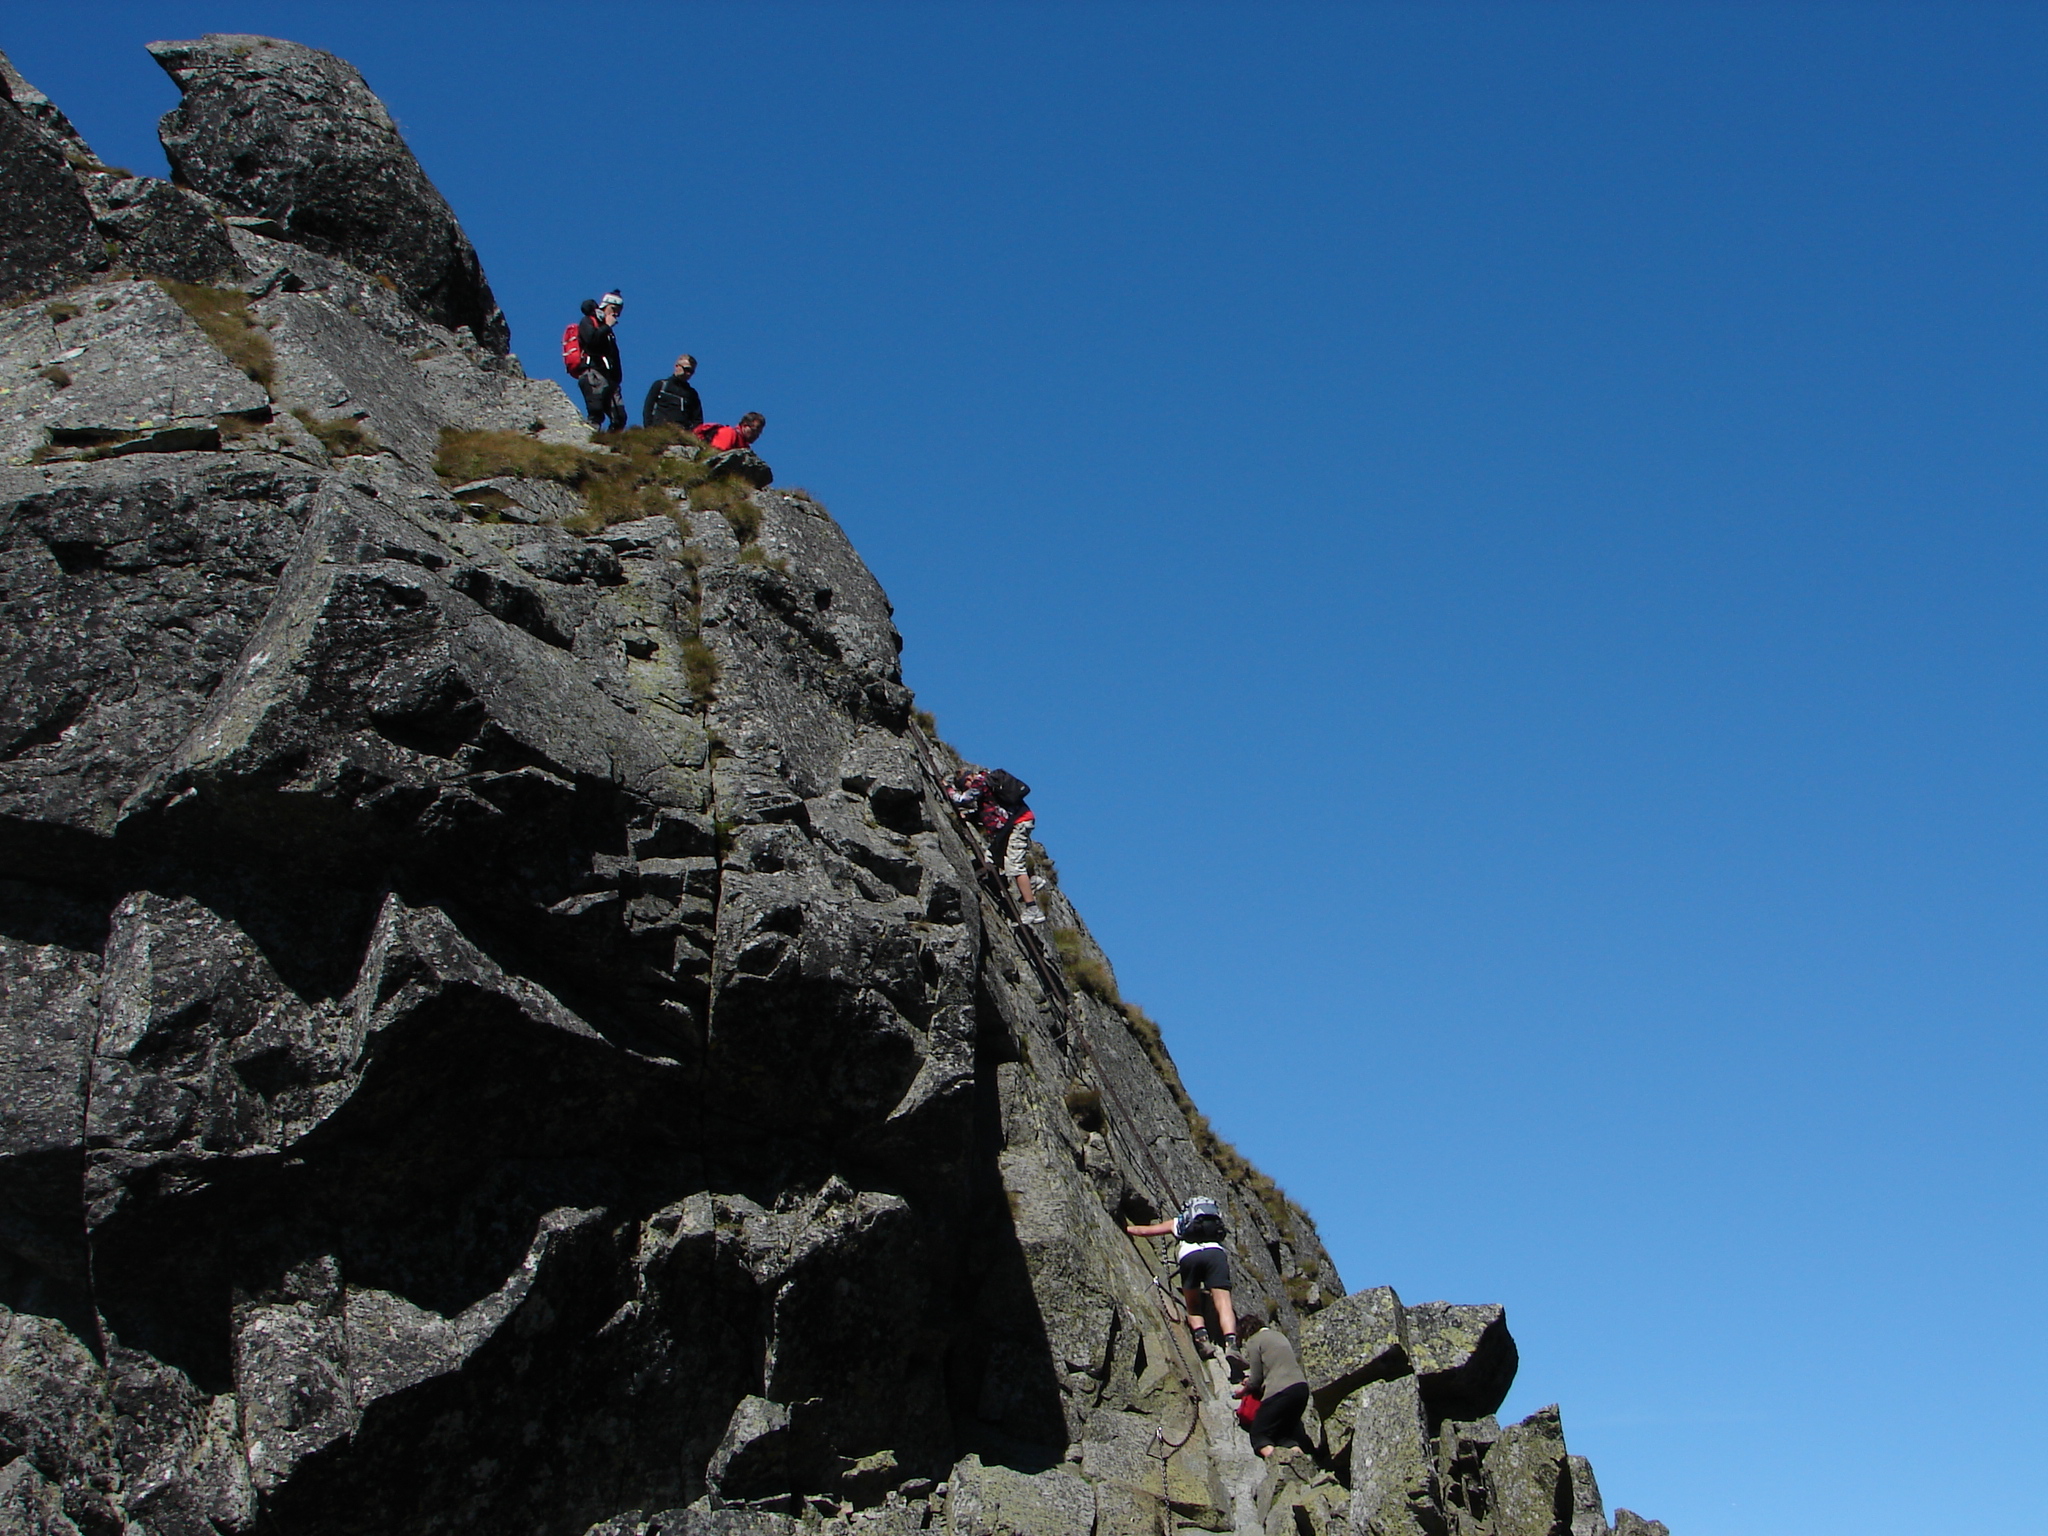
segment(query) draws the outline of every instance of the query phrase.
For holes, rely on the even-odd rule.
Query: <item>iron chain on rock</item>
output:
[[[1124,1126],[1167,1199],[1168,1209],[1177,1209],[1181,1203],[1177,1191],[1123,1105],[1084,1025],[1076,1025],[1071,1012],[1072,992],[1038,934],[1022,921],[1007,887],[974,838],[966,839],[981,891],[1011,923],[1033,965],[1066,1038],[1078,1038],[1116,1119]],[[1187,1354],[1190,1343],[1182,1335],[1189,1318],[1177,1307],[1162,1277],[1153,1276],[1150,1287],[1158,1302],[1190,1406],[1190,1422],[1177,1440],[1168,1440],[1163,1428],[1156,1430],[1153,1445],[1166,1447],[1160,1456],[1161,1482],[1159,1513],[1161,1536],[1171,1536],[1169,1465],[1173,1456],[1191,1440],[1200,1422],[1203,1393],[1198,1381],[1206,1374],[1198,1356],[1191,1366]],[[933,783],[943,784],[945,778],[921,726],[912,721],[909,734]]]

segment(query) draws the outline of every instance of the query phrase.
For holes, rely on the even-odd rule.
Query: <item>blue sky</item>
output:
[[[362,67],[473,234],[531,372],[556,377],[555,341],[580,297],[623,284],[625,361],[638,387],[687,348],[714,417],[765,412],[764,453],[833,508],[897,601],[909,680],[958,747],[1032,780],[1044,838],[1132,996],[1159,1018],[1201,1105],[1315,1214],[1349,1284],[1507,1305],[1525,1361],[1509,1413],[1556,1400],[1609,1498],[1696,1536],[2048,1531],[2048,1513],[2012,1479],[2042,1436],[2044,841],[2041,708],[2048,7],[1992,4],[618,5],[157,4],[13,11],[0,43],[110,160],[160,171],[152,122],[176,97],[140,44],[210,30],[267,32],[334,49]]]

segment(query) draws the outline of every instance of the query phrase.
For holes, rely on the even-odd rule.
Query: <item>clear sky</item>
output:
[[[1507,1305],[1524,1361],[1507,1413],[1555,1401],[1609,1497],[1693,1536],[1876,1536],[2048,1531],[2032,1464],[2043,1439],[2043,618],[2048,5],[1738,3],[394,5],[387,2],[10,6],[0,43],[110,160],[161,172],[152,122],[177,99],[140,45],[209,30],[268,32],[339,51],[379,90],[476,241],[531,372],[560,378],[556,339],[582,297],[622,284],[632,396],[686,348],[714,418],[765,412],[764,454],[832,507],[896,600],[909,680],[956,746],[1026,777],[1062,876],[1217,1125],[1312,1209],[1349,1285]]]

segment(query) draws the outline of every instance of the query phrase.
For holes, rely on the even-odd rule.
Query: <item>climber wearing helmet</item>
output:
[[[1126,1233],[1132,1237],[1172,1236],[1178,1241],[1177,1264],[1188,1323],[1199,1352],[1206,1356],[1212,1351],[1201,1300],[1205,1289],[1214,1303],[1217,1322],[1224,1336],[1224,1357],[1234,1370],[1241,1370],[1245,1363],[1239,1352],[1237,1324],[1232,1301],[1229,1258],[1222,1241],[1226,1231],[1218,1203],[1210,1197],[1196,1196],[1170,1221],[1139,1226],[1125,1226]]]
[[[623,372],[614,330],[623,309],[623,296],[614,289],[598,300],[584,300],[582,307],[584,317],[577,329],[583,367],[577,376],[591,427],[601,430],[622,431],[628,423],[621,390]]]

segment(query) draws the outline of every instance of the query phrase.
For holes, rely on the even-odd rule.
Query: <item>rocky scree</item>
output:
[[[663,511],[603,526],[563,483],[510,474],[452,486],[434,472],[447,433],[590,444],[561,389],[523,377],[468,243],[354,70],[323,53],[261,38],[214,37],[154,48],[187,95],[164,129],[183,187],[101,168],[53,105],[1,68],[0,416],[0,970],[0,1530],[109,1536],[426,1531],[783,1536],[864,1532],[1607,1533],[1592,1469],[1566,1453],[1555,1410],[1497,1426],[1516,1356],[1500,1311],[1345,1292],[1309,1220],[1210,1137],[1056,881],[1045,892],[1065,958],[1013,925],[936,787],[955,757],[913,721],[888,601],[826,511],[800,493],[756,492],[743,520],[668,493]],[[1151,1258],[1120,1232],[1198,1190],[1223,1199],[1241,1283],[1300,1344],[1316,1390],[1310,1445],[1259,1463],[1233,1421],[1220,1366],[1194,1359]],[[1616,1532],[1662,1530],[1618,1511]]]

